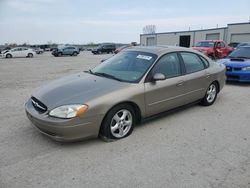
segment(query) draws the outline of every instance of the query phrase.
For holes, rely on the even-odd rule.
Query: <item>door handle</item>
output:
[[[181,86],[184,84],[184,81],[181,81],[175,85],[178,87]]]

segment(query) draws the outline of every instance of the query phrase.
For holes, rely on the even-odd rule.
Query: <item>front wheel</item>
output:
[[[201,103],[202,105],[207,106],[212,105],[215,101],[217,97],[218,91],[218,86],[214,81],[208,88],[206,92],[206,94],[202,100]]]
[[[122,104],[117,106],[110,110],[103,121],[100,131],[100,137],[104,139],[106,141],[115,140],[124,138],[128,136],[132,133],[134,127],[135,121],[135,114],[134,110],[130,105],[126,104]]]
[[[6,57],[7,58],[12,58],[12,55],[11,54],[7,54]]]

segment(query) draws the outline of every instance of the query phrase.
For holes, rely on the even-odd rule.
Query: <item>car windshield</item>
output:
[[[250,59],[250,46],[248,47],[241,47],[236,49],[232,52],[230,53],[228,57],[231,58],[241,58]]]
[[[91,73],[100,76],[102,76],[121,81],[135,83],[139,82],[140,80],[146,72],[151,66],[153,64],[157,57],[157,55],[149,53],[134,51],[125,51],[127,52],[122,52],[114,56],[100,64],[89,72]]]
[[[201,42],[196,43],[195,47],[214,47],[214,42],[203,41]]]

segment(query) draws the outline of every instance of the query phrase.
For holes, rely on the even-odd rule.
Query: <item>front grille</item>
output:
[[[234,68],[234,71],[241,71],[243,69],[239,68]]]
[[[38,112],[43,113],[47,111],[47,106],[45,105],[37,99],[35,97],[31,97],[31,101],[33,106]]]

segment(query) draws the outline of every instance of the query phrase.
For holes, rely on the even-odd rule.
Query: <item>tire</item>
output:
[[[33,56],[33,54],[32,53],[28,53],[27,57],[32,58]]]
[[[10,54],[6,54],[6,58],[12,58],[12,55]]]
[[[73,52],[72,56],[77,56],[77,52]]]
[[[59,57],[63,56],[62,55],[61,51],[60,54],[59,52],[57,56]]]
[[[212,105],[215,101],[217,97],[218,91],[218,84],[216,82],[212,82],[214,83],[211,83],[206,91],[206,93],[204,97],[201,102],[202,105],[204,106],[208,106]]]
[[[109,111],[103,121],[101,127],[99,134],[100,137],[105,141],[112,141],[124,138],[128,136],[132,133],[135,123],[135,117],[136,119],[134,108],[127,104],[122,104],[117,106],[116,106]]]

